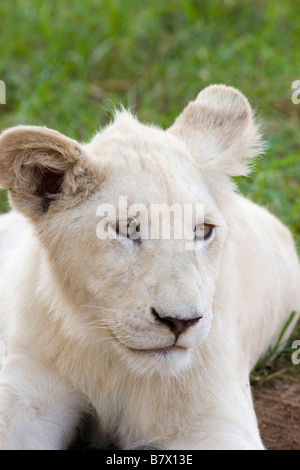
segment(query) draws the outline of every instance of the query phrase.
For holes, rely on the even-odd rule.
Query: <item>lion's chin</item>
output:
[[[122,358],[126,363],[127,366],[135,375],[147,377],[157,374],[165,376],[178,376],[180,373],[189,368],[192,362],[192,348],[183,348],[175,345],[170,347],[151,349],[138,349],[126,348],[125,352],[123,347],[121,352]]]

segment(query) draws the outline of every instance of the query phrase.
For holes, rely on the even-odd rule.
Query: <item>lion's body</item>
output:
[[[105,443],[112,441],[122,448],[195,449],[262,449],[250,391],[249,372],[259,358],[277,338],[292,311],[300,312],[300,268],[292,237],[287,229],[272,215],[235,192],[227,175],[243,173],[239,157],[236,166],[228,151],[234,138],[228,126],[224,140],[227,146],[215,168],[209,158],[204,166],[194,161],[195,139],[188,145],[191,123],[186,119],[177,121],[169,133],[142,125],[126,112],[122,112],[114,123],[81,148],[85,159],[83,163],[76,157],[76,169],[62,168],[66,174],[58,199],[53,201],[40,192],[39,173],[29,173],[35,192],[20,179],[17,187],[9,182],[8,157],[3,165],[2,185],[10,190],[13,205],[28,218],[14,212],[0,217],[0,339],[7,341],[8,355],[0,380],[0,445],[4,448],[63,448],[69,445],[83,413],[92,408],[100,424],[100,438]],[[203,204],[207,223],[214,227],[213,236],[193,250],[187,250],[184,240],[153,240],[141,233],[141,243],[128,239],[100,239],[96,236],[99,205],[110,203],[117,207],[120,194],[128,198],[128,206],[138,202],[148,208],[153,204]],[[0,164],[13,145],[18,146],[18,136],[9,142],[11,130],[0,139]],[[73,142],[54,135],[56,153],[71,155]],[[170,329],[170,319],[193,324],[175,337]],[[243,143],[249,138],[250,117],[239,110],[239,120],[247,119]],[[32,128],[32,138],[26,148],[37,147],[36,128]],[[25,128],[17,128],[16,133],[24,134],[30,132]],[[198,146],[204,152],[203,133]],[[210,141],[207,146],[207,155],[213,146]],[[194,121],[193,110],[187,116]],[[48,193],[58,187],[56,182]]]

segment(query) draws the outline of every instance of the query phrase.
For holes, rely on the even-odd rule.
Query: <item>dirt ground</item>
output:
[[[289,379],[278,378],[274,378],[269,381],[252,385],[252,390],[256,412],[263,442],[268,450],[300,450],[300,382],[295,382]]]

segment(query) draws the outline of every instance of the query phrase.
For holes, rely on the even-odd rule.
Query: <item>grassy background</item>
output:
[[[132,106],[138,113],[139,119],[158,123],[165,127],[171,124],[178,113],[202,88],[212,83],[223,83],[237,87],[246,95],[265,123],[265,132],[268,142],[268,151],[257,167],[252,178],[239,180],[241,191],[260,203],[265,204],[291,228],[300,248],[300,107],[291,102],[291,83],[300,78],[299,16],[300,6],[293,0],[256,1],[228,0],[219,2],[179,0],[146,2],[139,0],[91,0],[68,2],[64,0],[47,2],[40,0],[0,2],[1,30],[0,79],[6,82],[6,105],[0,105],[0,130],[16,124],[47,125],[80,140],[86,140],[109,119],[109,109],[119,103]],[[0,211],[6,210],[5,197],[2,192],[0,203]]]
[[[1,30],[0,79],[6,82],[6,105],[0,105],[0,130],[16,124],[46,125],[80,140],[86,140],[109,119],[109,109],[120,103],[133,107],[141,120],[159,123],[164,127],[169,126],[180,111],[201,89],[212,83],[223,83],[237,87],[247,95],[257,114],[265,123],[265,133],[268,143],[268,150],[251,177],[238,179],[240,190],[258,203],[266,205],[290,227],[300,249],[300,107],[291,102],[291,83],[300,78],[299,16],[300,6],[295,0],[259,0],[189,1],[96,0],[72,1],[15,0],[0,3]],[[0,195],[0,212],[7,210],[6,195],[3,191]]]

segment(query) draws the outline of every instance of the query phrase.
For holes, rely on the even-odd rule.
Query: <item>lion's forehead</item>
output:
[[[99,196],[102,202],[112,201],[117,205],[119,196],[127,196],[129,204],[143,204],[147,207],[151,204],[192,204],[201,203],[212,208],[217,209],[201,171],[195,160],[189,156],[189,153],[184,143],[172,135],[155,126],[146,126],[140,123],[129,113],[123,111],[117,117],[114,123],[96,135],[89,144],[85,146],[86,150],[104,165],[105,173],[105,179],[99,189]]]
[[[162,154],[148,153],[139,153],[126,148],[122,150],[123,154],[116,152],[106,164],[106,170],[105,179],[99,188],[99,195],[102,199],[115,200],[120,196],[126,196],[131,204],[138,203],[142,203],[146,205],[153,204],[160,204],[165,203],[170,205],[174,203],[187,204],[195,204],[200,202],[216,208],[213,197],[201,173],[184,161],[182,165],[178,163],[173,155],[174,162],[167,163],[165,158],[162,158]]]

